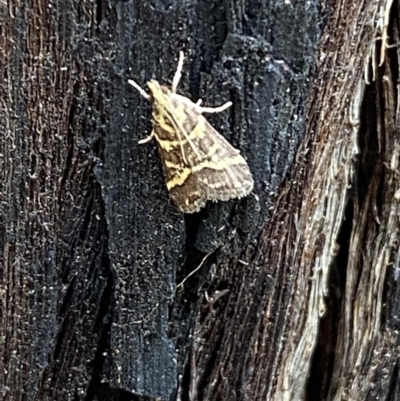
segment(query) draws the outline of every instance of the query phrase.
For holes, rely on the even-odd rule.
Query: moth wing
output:
[[[195,120],[193,115],[190,121],[197,121],[186,136],[191,140],[186,142],[183,149],[188,162],[185,166],[180,166],[180,180],[174,179],[176,184],[168,188],[172,198],[181,210],[186,213],[194,213],[204,206],[207,200],[216,201],[220,200],[224,201],[246,196],[253,190],[254,182],[249,167],[239,151],[230,144],[202,115],[197,113]],[[165,172],[167,179],[172,174],[170,170]],[[186,111],[190,117],[190,112]]]
[[[195,104],[185,97],[174,93],[168,93],[168,97],[159,99],[156,97],[153,114],[154,126],[154,136],[157,141],[162,161],[167,186],[172,198],[180,210],[186,213],[192,213],[198,211],[209,200],[216,201],[220,200],[224,201],[245,196],[253,189],[254,182],[247,163],[237,150],[216,130],[212,126],[198,110]]]
[[[231,199],[240,198],[249,194],[252,190],[254,186],[254,181],[252,175],[245,159],[241,156],[240,151],[235,148],[202,116],[200,117],[204,119],[207,135],[199,141],[198,145],[203,156],[203,160],[191,168],[197,179],[200,187],[205,193],[208,200],[216,201],[220,200],[225,201]]]

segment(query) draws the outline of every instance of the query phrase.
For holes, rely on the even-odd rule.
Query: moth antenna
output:
[[[180,145],[184,161],[187,163],[182,143],[182,140],[179,132],[181,132],[200,161],[201,157],[195,146],[193,142],[188,135],[177,117],[176,116],[172,107],[171,103],[169,101],[169,105],[171,109],[170,113],[171,115],[170,121],[176,130],[176,131],[179,137]]]
[[[132,80],[128,80],[128,83],[132,85],[135,89],[137,89],[142,96],[148,100],[150,100],[150,96],[134,81]]]
[[[181,150],[183,160],[187,165],[188,163],[183,146],[183,144],[181,134],[182,133],[185,138],[200,161],[201,157],[195,146],[193,142],[190,138],[185,131],[183,127],[180,123],[174,112],[172,105],[169,99],[168,100],[168,104],[170,108],[170,109],[169,113],[166,107],[162,108],[166,111],[166,115],[172,124],[178,136],[180,148]]]
[[[223,111],[232,106],[232,102],[230,101],[229,101],[224,104],[218,107],[200,107],[200,106],[196,104],[198,106],[197,108],[200,113],[218,113]]]
[[[180,51],[179,55],[179,59],[177,69],[174,76],[171,89],[172,93],[175,93],[180,80],[182,75],[181,73],[182,71],[184,58],[184,54],[183,51]]]
[[[179,126],[175,120],[175,118],[171,107],[171,113],[172,118],[168,115],[168,111],[166,114],[169,119],[174,127],[178,136],[179,142],[180,147],[183,160],[187,165],[188,163],[188,162],[186,158],[184,150],[181,136],[179,130],[180,132],[181,127]],[[181,132],[184,134],[184,131]],[[168,104],[171,106],[170,103]],[[167,111],[166,109],[163,110]]]

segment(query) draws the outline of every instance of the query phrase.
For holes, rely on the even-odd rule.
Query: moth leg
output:
[[[128,83],[132,85],[135,89],[137,89],[142,96],[148,100],[150,100],[150,96],[134,81],[132,80],[128,80]]]
[[[152,131],[150,135],[147,137],[143,139],[138,141],[139,144],[144,144],[152,140],[154,136],[154,131]]]
[[[182,71],[184,58],[184,54],[183,51],[180,51],[179,56],[178,66],[174,76],[171,89],[172,93],[175,93],[180,80],[182,75],[181,73]]]
[[[224,104],[218,107],[201,107],[196,104],[198,106],[197,108],[199,113],[218,113],[223,111],[232,106],[232,103],[233,102],[229,101]]]
[[[195,105],[198,106],[200,106],[202,102],[202,99],[198,99],[198,100]]]

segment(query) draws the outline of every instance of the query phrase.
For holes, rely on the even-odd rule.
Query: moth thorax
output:
[[[168,95],[170,91],[169,90],[166,86],[162,85],[160,85],[156,80],[152,80],[148,82],[147,83],[147,84],[150,90],[150,96],[152,101],[155,102],[161,103],[161,104],[165,102]]]

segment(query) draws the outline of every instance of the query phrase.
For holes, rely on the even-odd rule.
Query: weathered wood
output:
[[[277,370],[276,388],[270,399],[295,399],[360,400],[387,399],[397,378],[395,347],[397,335],[388,316],[396,317],[389,294],[397,288],[398,218],[399,213],[397,175],[398,156],[397,105],[394,76],[398,76],[398,56],[389,38],[397,39],[397,18],[390,2],[343,2],[333,9],[319,51],[319,73],[310,101],[306,136],[298,153],[295,173],[284,189],[282,198],[277,202],[265,243],[266,262],[276,261],[282,267],[294,266],[291,290],[292,294],[285,323],[287,338]],[[271,237],[290,245],[277,254],[275,244],[268,242]],[[389,14],[392,10],[392,23],[389,27]],[[284,225],[276,230],[282,220]]]
[[[398,399],[397,354],[399,257],[398,118],[397,80],[399,75],[398,30],[398,6],[390,1],[341,0],[326,8],[323,2],[266,1],[181,2],[168,0],[102,2],[62,0],[0,1],[0,127],[0,313],[0,396],[2,400],[209,400],[353,400]],[[206,209],[190,217],[178,212],[168,198],[155,145],[136,143],[150,131],[150,106],[126,82],[131,78],[143,85],[150,77],[170,84],[180,49],[187,55],[181,89],[186,96],[212,106],[231,100],[233,108],[209,119],[246,157],[256,182],[254,194],[242,200],[208,205]]]

